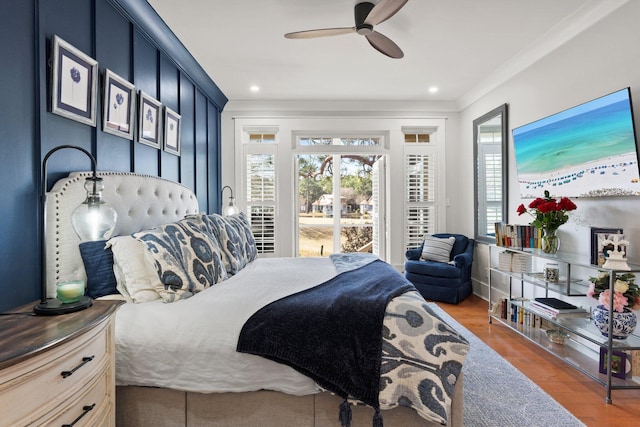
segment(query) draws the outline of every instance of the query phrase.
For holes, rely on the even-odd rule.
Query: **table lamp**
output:
[[[117,214],[115,210],[102,200],[103,182],[96,174],[96,160],[88,151],[80,147],[71,145],[62,145],[52,149],[45,155],[42,165],[42,176],[40,200],[41,216],[40,230],[41,236],[41,300],[34,308],[34,312],[39,315],[56,315],[70,313],[86,309],[92,305],[93,300],[84,294],[84,280],[73,280],[57,283],[57,298],[47,299],[47,273],[46,269],[47,261],[46,247],[47,229],[46,211],[47,199],[47,163],[50,156],[60,150],[69,148],[81,151],[91,160],[93,176],[86,178],[85,187],[88,197],[72,212],[71,223],[76,233],[82,241],[91,241],[109,238],[115,227],[117,219]]]

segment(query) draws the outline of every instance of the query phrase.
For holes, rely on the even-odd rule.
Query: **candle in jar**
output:
[[[84,282],[81,280],[71,280],[73,281],[59,282],[56,286],[56,294],[58,299],[64,303],[74,302],[80,299],[84,293]]]

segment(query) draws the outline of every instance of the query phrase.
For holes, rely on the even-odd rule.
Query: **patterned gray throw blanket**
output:
[[[389,409],[399,405],[412,407],[425,419],[444,424],[448,421],[452,393],[468,348],[468,343],[433,314],[413,286],[387,264],[374,258],[363,257],[350,264],[355,270],[347,271],[316,287],[282,299],[262,308],[245,324],[238,343],[238,351],[256,354],[287,364],[312,378],[322,387],[342,397],[366,403],[377,410],[372,425],[381,426],[383,421],[377,409]],[[344,426],[350,425],[350,410],[345,402],[340,409],[340,418]],[[336,257],[334,261],[339,271],[344,258]],[[314,328],[319,323],[323,323],[321,328]]]

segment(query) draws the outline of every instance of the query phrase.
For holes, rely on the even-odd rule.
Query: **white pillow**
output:
[[[450,259],[450,254],[455,242],[455,237],[442,238],[426,235],[423,246],[421,257],[422,260],[426,260],[449,263]]]
[[[156,286],[162,287],[159,277],[154,266],[150,265],[147,260],[145,244],[137,240],[128,234],[127,236],[119,236],[108,240],[106,246],[111,248],[113,254],[114,264],[114,273],[116,277],[118,291],[129,301],[137,303],[150,302],[161,298],[156,290]]]

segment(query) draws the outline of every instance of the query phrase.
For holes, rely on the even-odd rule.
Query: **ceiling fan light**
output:
[[[373,31],[373,26],[368,24],[362,24],[356,28],[356,32],[360,35],[366,35],[364,36],[371,34]]]

